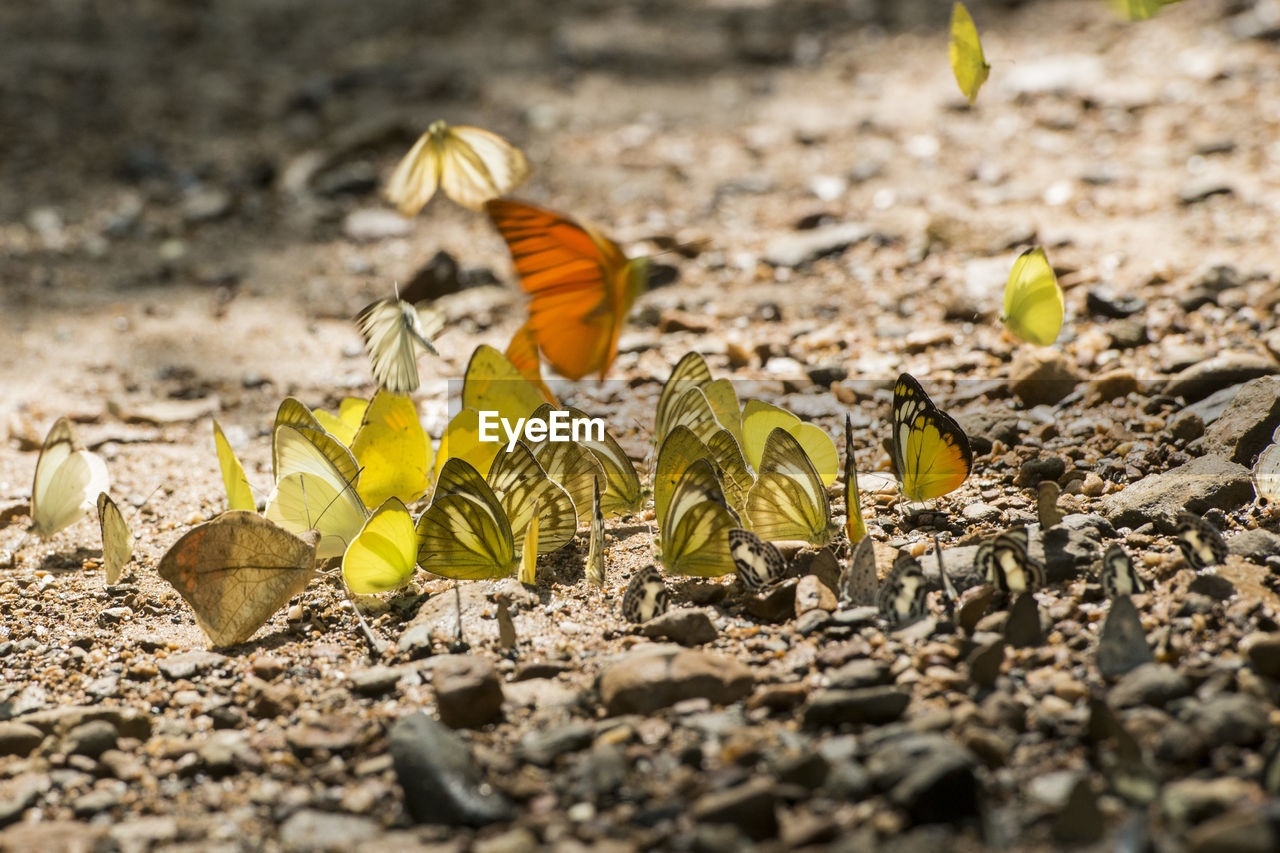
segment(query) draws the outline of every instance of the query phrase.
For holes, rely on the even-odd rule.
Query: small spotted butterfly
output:
[[[1043,567],[1030,557],[1027,550],[1028,536],[1025,526],[1006,531],[993,540],[980,545],[975,558],[975,565],[984,572],[988,581],[1004,592],[1034,591],[1044,584]]]
[[[1212,565],[1220,564],[1225,561],[1227,554],[1227,546],[1220,533],[1214,526],[1199,516],[1185,512],[1178,515],[1176,531],[1177,543],[1187,564],[1192,568],[1198,571]]]
[[[876,566],[874,549],[870,537],[864,537],[854,548],[848,565],[841,575],[839,583],[840,593],[840,606],[845,607],[868,606],[876,604],[879,583]]]
[[[1102,559],[1101,581],[1106,595],[1113,599],[1121,595],[1130,595],[1147,591],[1147,586],[1136,570],[1128,553],[1119,543],[1114,543],[1105,553]]]
[[[762,589],[781,580],[786,572],[786,562],[779,550],[771,543],[763,540],[753,532],[738,527],[727,531],[729,548],[738,576],[744,587],[753,591]]]
[[[918,560],[906,553],[901,553],[876,595],[876,605],[882,617],[894,625],[906,624],[922,618],[926,611],[926,593],[924,572]]]
[[[629,622],[638,623],[649,621],[667,610],[668,598],[665,582],[660,571],[653,565],[648,565],[636,573],[632,578],[623,597],[622,610],[624,618]]]

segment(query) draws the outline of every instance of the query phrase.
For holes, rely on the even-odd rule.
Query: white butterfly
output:
[[[444,328],[444,314],[428,307],[421,312],[411,304],[394,297],[380,300],[364,308],[355,318],[365,342],[373,374],[379,386],[393,393],[408,393],[417,389],[419,382],[416,360],[418,346],[438,356],[430,340]]]
[[[31,515],[36,533],[43,539],[49,538],[77,521],[95,508],[98,494],[109,489],[110,478],[104,461],[97,455],[83,448],[75,438],[69,421],[64,417],[57,420],[46,437],[37,462],[32,490]]]

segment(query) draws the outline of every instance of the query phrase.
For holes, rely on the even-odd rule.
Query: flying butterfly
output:
[[[1042,247],[1035,247],[1022,253],[1016,260],[1012,268],[1005,288],[1003,313],[1000,320],[1011,333],[1026,342],[1047,347],[1055,342],[1062,328],[1065,309],[1064,296],[1053,269]]]
[[[976,26],[972,17],[963,3],[957,2],[953,5],[951,17],[949,51],[950,62],[957,84],[971,106],[975,101],[980,88],[987,79],[990,67],[985,59]]]
[[[1193,570],[1200,571],[1210,566],[1224,563],[1229,549],[1217,528],[1201,517],[1188,512],[1178,514],[1175,533],[1178,546],[1186,562]]]
[[[853,547],[849,562],[842,572],[839,579],[839,600],[842,608],[876,605],[879,583],[873,543],[870,537],[865,537]]]
[[[895,384],[892,414],[892,436],[891,449],[895,472],[902,493],[911,501],[925,501],[945,495],[955,490],[968,478],[973,462],[973,455],[966,435],[957,422],[934,405],[917,380],[903,372]]]
[[[529,326],[526,322],[513,336],[504,354],[518,372],[540,392],[544,400],[553,405],[558,405],[557,399],[543,378],[537,345]]]
[[[371,515],[343,554],[342,571],[344,579],[351,592],[362,595],[390,592],[401,588],[411,579],[417,567],[418,541],[413,520],[401,499],[393,496],[387,498]]]
[[[408,302],[393,297],[375,301],[357,313],[356,323],[364,340],[374,377],[380,387],[395,394],[407,394],[417,389],[420,383],[416,360],[419,347],[438,357],[438,352],[430,341],[444,328],[445,320],[443,313],[431,308],[424,308],[421,312]]]
[[[212,420],[215,447],[224,486],[228,499],[228,510],[237,510],[256,511],[256,501],[242,465],[236,455],[217,420]]]
[[[522,152],[498,135],[480,128],[462,125],[451,126],[442,120],[431,124],[393,171],[385,188],[385,196],[405,216],[414,216],[426,205],[439,186],[456,203],[477,211],[489,200],[505,195],[525,180],[531,170]]]
[[[103,565],[107,585],[114,585],[118,580],[124,567],[133,555],[133,536],[125,519],[117,505],[105,491],[98,494],[97,503],[103,554]]]
[[[517,441],[514,445],[502,447],[495,458],[486,480],[502,506],[512,530],[515,550],[522,552],[526,530],[531,521],[537,520],[538,539],[537,553],[548,553],[562,547],[572,540],[577,530],[578,518],[574,503],[567,491],[550,478],[524,441]]]
[[[920,562],[904,551],[899,555],[876,595],[876,605],[881,616],[894,626],[906,624],[919,620],[925,615],[927,607],[925,577]]]
[[[665,516],[659,520],[661,559],[669,573],[705,577],[717,577],[736,570],[730,553],[727,534],[729,530],[740,526],[728,507],[711,461],[699,458],[691,464],[676,483]]]
[[[852,440],[852,421],[850,416],[846,414],[845,431],[845,469],[846,535],[851,545],[856,545],[867,537],[867,528],[861,511],[856,466]]]
[[[105,463],[100,456],[83,448],[74,434],[69,420],[62,416],[54,424],[45,438],[35,468],[30,509],[35,532],[43,539],[47,539],[78,521],[94,509],[99,494],[108,490],[110,479]]]
[[[668,605],[668,595],[664,579],[659,569],[653,565],[647,565],[633,575],[624,594],[622,605],[622,614],[629,623],[644,623],[666,612]]]
[[[630,259],[608,238],[557,213],[514,200],[499,199],[486,202],[485,209],[509,248],[522,287],[530,297],[528,331],[545,359],[562,376],[576,380],[594,372],[604,379],[616,355],[620,329],[635,300],[647,286],[647,262],[644,258]]]
[[[593,494],[588,553],[585,566],[585,574],[588,582],[603,589],[605,577],[604,528],[599,482],[596,481]]]
[[[491,488],[473,466],[459,458],[450,458],[443,464],[431,504],[418,519],[415,529],[419,538],[418,564],[429,572],[456,580],[506,577],[516,568],[518,558],[509,521],[501,504]]]
[[[1025,527],[1017,527],[1004,532],[992,540],[982,543],[975,555],[975,567],[982,571],[988,581],[1003,592],[1029,592],[1041,588],[1044,583],[1043,567],[1028,554],[1028,533]]]
[[[1147,592],[1147,585],[1137,572],[1129,555],[1122,545],[1114,542],[1103,555],[1101,567],[1101,582],[1107,597],[1113,599],[1122,595],[1130,595]]]
[[[784,578],[787,568],[786,561],[776,546],[746,529],[734,528],[727,532],[729,548],[738,577],[744,587],[751,591],[758,591],[779,582]]]
[[[797,439],[788,431],[779,427],[772,431],[766,443],[757,479],[749,492],[745,515],[750,528],[761,537],[770,541],[802,539],[820,547],[829,542],[836,528],[830,517],[830,507],[823,482]]]

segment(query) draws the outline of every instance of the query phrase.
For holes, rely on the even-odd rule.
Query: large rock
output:
[[[1205,456],[1161,474],[1150,475],[1103,499],[1102,510],[1108,521],[1117,526],[1136,528],[1151,520],[1164,533],[1173,533],[1178,513],[1184,511],[1202,514],[1212,508],[1230,511],[1253,500],[1254,492],[1248,469],[1221,456]]]
[[[1069,395],[1080,381],[1080,377],[1069,359],[1060,351],[1048,349],[1029,349],[1020,352],[1011,367],[1011,391],[1027,405],[1056,404]]]
[[[1221,389],[1280,372],[1280,365],[1272,358],[1251,353],[1227,353],[1197,363],[1185,369],[1171,379],[1165,389],[1167,396],[1181,397],[1189,402],[1198,401]]]
[[[678,608],[659,615],[645,623],[641,629],[642,634],[650,638],[668,639],[686,646],[702,645],[718,638],[718,632],[705,610],[698,608]]]
[[[508,801],[485,783],[466,743],[449,728],[420,711],[402,718],[393,725],[389,734],[389,749],[408,810],[415,822],[478,827],[513,819],[514,810]]]
[[[452,728],[479,728],[502,717],[503,692],[500,680],[492,664],[484,658],[470,655],[451,655],[439,660],[433,669],[433,680],[440,719]]]
[[[729,704],[750,694],[754,684],[753,674],[746,666],[735,660],[664,644],[640,647],[624,655],[602,673],[598,684],[602,702],[609,715],[633,713],[646,714],[687,699],[704,698],[715,704]]]
[[[1250,381],[1241,386],[1222,416],[1209,426],[1202,440],[1202,448],[1207,453],[1224,456],[1239,464],[1250,465],[1259,452],[1271,442],[1271,437],[1280,421],[1280,376],[1267,376]]]

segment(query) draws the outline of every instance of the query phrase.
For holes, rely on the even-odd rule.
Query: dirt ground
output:
[[[153,850],[366,849],[490,850],[975,849],[1058,849],[1076,779],[1092,779],[1091,812],[1109,849],[1211,850],[1215,820],[1266,833],[1245,809],[1278,793],[1257,780],[1279,719],[1277,682],[1248,670],[1240,639],[1275,629],[1274,565],[1261,557],[1224,569],[1237,594],[1193,614],[1177,611],[1189,582],[1164,523],[1115,525],[1162,591],[1139,603],[1149,636],[1166,638],[1162,663],[1186,683],[1176,702],[1250,696],[1263,715],[1260,735],[1161,760],[1162,794],[1135,806],[1081,744],[1088,699],[1109,689],[1090,663],[1105,605],[1074,575],[1041,597],[1060,627],[1041,648],[1013,650],[996,690],[971,687],[959,636],[892,637],[872,627],[807,634],[745,614],[729,583],[672,582],[674,603],[708,607],[719,635],[703,651],[747,664],[756,682],[750,699],[618,716],[602,708],[595,681],[621,652],[646,643],[616,612],[630,573],[651,560],[650,511],[610,524],[609,580],[603,597],[581,580],[582,540],[543,562],[537,591],[508,582],[469,585],[464,604],[472,653],[495,664],[507,689],[504,720],[465,735],[486,778],[519,808],[483,830],[414,826],[386,751],[395,720],[436,706],[432,663],[447,658],[453,592],[435,580],[373,620],[393,651],[373,662],[334,583],[322,579],[251,641],[176,677],[160,664],[206,645],[187,608],[153,568],[181,533],[225,507],[209,419],[224,425],[260,498],[270,490],[270,422],[286,394],[322,409],[374,389],[353,314],[415,278],[440,251],[456,259],[467,287],[437,301],[450,319],[417,395],[424,425],[438,437],[474,346],[504,346],[524,318],[505,248],[485,218],[438,198],[415,220],[397,222],[376,192],[398,158],[434,118],[492,128],[522,147],[535,170],[517,195],[596,224],[635,252],[658,252],[666,240],[700,245],[698,257],[661,254],[676,280],[640,297],[609,383],[558,386],[568,401],[602,414],[644,472],[655,397],[672,364],[695,348],[716,371],[824,426],[838,443],[845,412],[854,414],[859,470],[887,472],[886,423],[892,379],[909,370],[975,434],[1012,419],[1019,439],[986,441],[967,485],[939,503],[936,527],[961,547],[1035,516],[1033,492],[1016,478],[1027,459],[1056,454],[1084,481],[1062,504],[1088,516],[1125,489],[1200,455],[1173,426],[1182,407],[1209,394],[1164,395],[1168,378],[1217,358],[1236,370],[1209,391],[1278,370],[1280,278],[1272,239],[1280,224],[1280,66],[1272,1],[1184,0],[1150,22],[1122,23],[1102,1],[972,2],[992,76],[969,109],[946,64],[947,2],[700,0],[696,2],[188,2],[67,0],[0,6],[0,510],[0,551],[15,561],[0,577],[0,723],[71,706],[125,707],[150,725],[121,724],[111,760],[69,753],[59,728],[31,754],[0,754],[1,848]],[[934,821],[875,779],[877,725],[811,728],[794,709],[823,690],[852,642],[914,697],[900,727],[949,734],[973,755],[982,793],[974,813]],[[108,461],[114,493],[139,537],[130,581],[105,588],[96,523],[88,518],[44,543],[23,533],[39,441],[60,414]],[[1076,391],[1042,403],[1014,390],[1036,356],[999,327],[1000,295],[1013,256],[1031,243],[1045,246],[1067,294],[1067,323],[1053,361]],[[719,830],[714,797],[764,781],[782,828]],[[779,756],[833,755],[847,740],[867,786],[798,783]],[[519,747],[530,734],[587,721],[592,749],[534,767]],[[1127,718],[1152,752],[1166,726],[1197,727],[1173,700],[1141,703]],[[886,498],[871,501],[876,541],[925,552],[929,530],[901,520]],[[1277,517],[1236,498],[1212,517],[1230,533],[1280,528]],[[520,646],[499,650],[495,599],[513,598]],[[249,754],[218,764],[208,744],[224,728],[244,732]],[[861,235],[788,260],[800,239],[857,224]],[[384,693],[352,692],[352,677],[375,663],[396,669]],[[618,744],[625,784],[599,785],[601,750]],[[426,647],[395,646],[419,624],[433,626]],[[1020,723],[1001,716],[1001,697],[1022,709]]]

